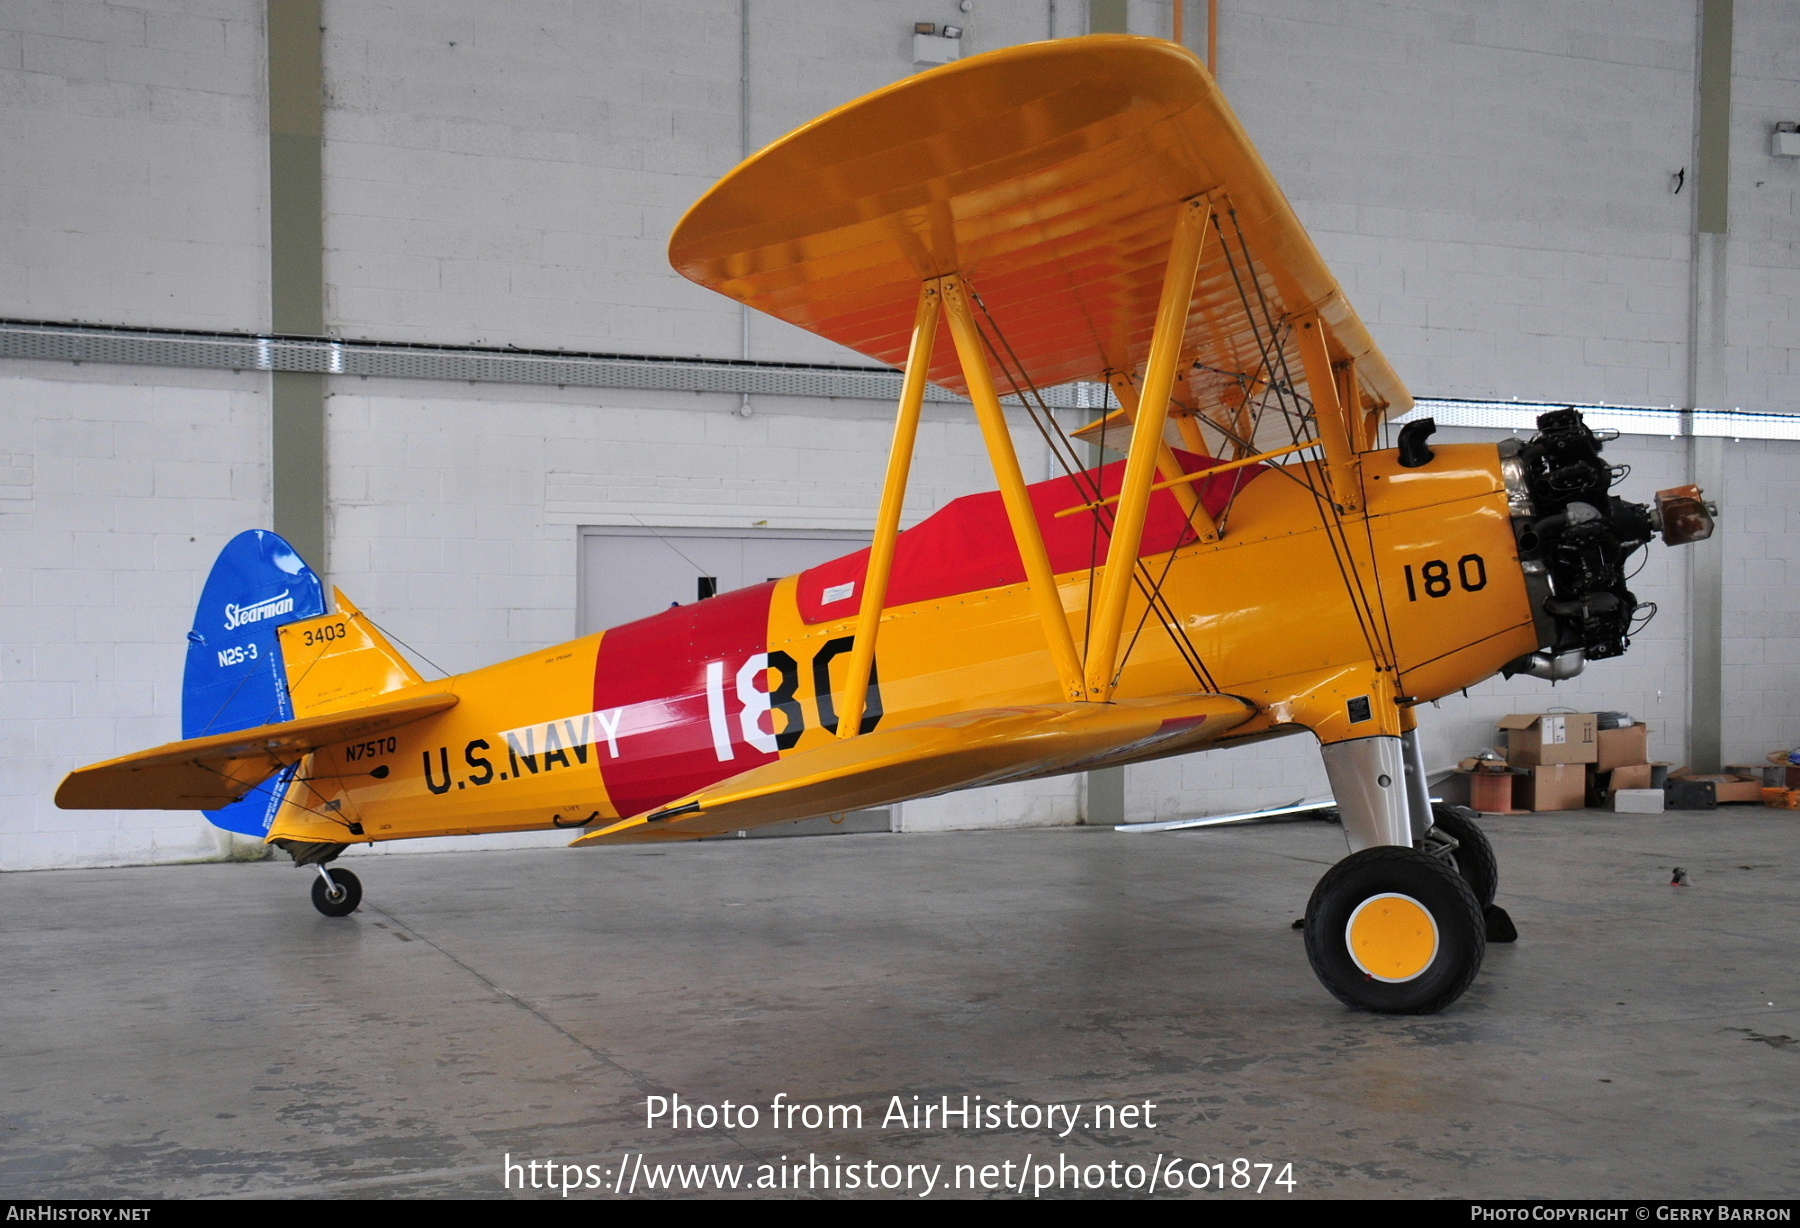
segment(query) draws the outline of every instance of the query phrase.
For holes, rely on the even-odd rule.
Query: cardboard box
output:
[[[1625,763],[1624,767],[1617,767],[1606,774],[1607,789],[1660,789],[1669,782],[1669,763]]]
[[[1515,806],[1537,812],[1577,810],[1585,806],[1587,798],[1587,768],[1585,763],[1534,766],[1529,773],[1515,779]]]
[[[1597,719],[1594,713],[1514,714],[1503,717],[1498,728],[1506,735],[1509,765],[1535,767],[1543,765],[1589,764],[1597,761]]]
[[[1632,813],[1659,814],[1665,811],[1665,797],[1662,790],[1646,788],[1617,789],[1612,793],[1613,810],[1618,813]]]
[[[1717,804],[1761,801],[1762,781],[1743,778],[1727,773],[1695,774],[1684,767],[1671,774],[1668,784],[1711,784],[1714,800]],[[1671,808],[1684,808],[1675,806],[1671,803]]]
[[[1760,803],[1762,799],[1762,786],[1759,780],[1734,779],[1715,782],[1715,795],[1718,803]]]
[[[1648,763],[1648,725],[1637,723],[1630,726],[1616,729],[1598,730],[1596,736],[1596,770],[1602,772],[1612,771],[1622,766]]]
[[[1727,764],[1723,770],[1726,774],[1745,779],[1759,780],[1764,787],[1784,788],[1783,767],[1775,764],[1743,764],[1733,765]]]

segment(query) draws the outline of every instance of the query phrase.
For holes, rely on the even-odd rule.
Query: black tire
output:
[[[1410,848],[1384,846],[1358,851],[1332,867],[1314,889],[1305,916],[1305,943],[1310,964],[1324,986],[1345,1005],[1381,1013],[1428,1014],[1442,1010],[1463,995],[1479,971],[1486,949],[1483,909],[1461,875],[1444,861]],[[1405,896],[1426,912],[1435,931],[1435,946],[1423,966],[1403,979],[1380,979],[1361,965],[1350,947],[1348,928],[1361,906],[1387,896]]]
[[[1490,843],[1476,821],[1474,812],[1467,808],[1435,803],[1432,807],[1434,825],[1440,831],[1457,841],[1458,846],[1450,855],[1451,860],[1483,908],[1493,904],[1497,894],[1498,874],[1497,860]]]
[[[342,895],[335,900],[329,897],[324,879],[315,877],[312,887],[312,901],[315,908],[326,917],[344,917],[355,911],[362,899],[362,887],[356,874],[344,869],[329,870]]]

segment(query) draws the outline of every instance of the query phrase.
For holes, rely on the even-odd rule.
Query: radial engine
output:
[[[1630,470],[1602,459],[1603,445],[1618,436],[1617,430],[1592,430],[1572,407],[1540,415],[1537,432],[1529,441],[1502,443],[1503,463],[1517,541],[1540,634],[1540,650],[1513,661],[1502,671],[1508,676],[1523,674],[1555,681],[1578,675],[1587,661],[1619,656],[1655,611],[1654,604],[1639,602],[1627,586],[1626,565],[1633,555],[1658,535],[1671,547],[1711,537],[1717,508],[1692,484],[1657,492],[1653,504],[1631,503],[1609,492]]]

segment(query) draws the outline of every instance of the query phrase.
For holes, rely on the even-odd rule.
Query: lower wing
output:
[[[1249,703],[1228,695],[1206,694],[1174,699],[1006,707],[954,714],[840,740],[745,772],[654,810],[619,821],[575,840],[575,845],[685,839],[888,804],[969,787],[1078,770],[1093,763],[1186,742],[1202,743],[1246,721],[1256,710]]]

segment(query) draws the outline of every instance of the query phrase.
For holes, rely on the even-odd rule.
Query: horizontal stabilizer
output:
[[[402,698],[351,710],[179,741],[80,769],[65,778],[55,796],[56,805],[65,809],[215,809],[237,801],[275,773],[320,747],[369,737],[447,710],[459,701],[454,694],[434,693]]]
[[[961,713],[878,731],[795,754],[579,838],[575,845],[684,839],[877,806],[1007,780],[1074,771],[1106,759],[1187,742],[1204,742],[1244,722],[1254,707],[1230,695],[1206,694],[1182,699],[1010,707]]]

